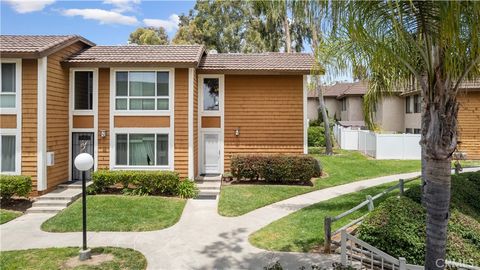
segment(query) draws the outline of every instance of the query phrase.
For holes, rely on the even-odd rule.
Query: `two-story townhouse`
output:
[[[306,77],[313,63],[312,55],[299,53],[223,54],[208,54],[201,45],[127,46],[99,46],[79,36],[0,36],[0,50],[2,63],[1,122],[0,132],[1,136],[2,173],[13,173],[33,176],[35,194],[47,193],[60,183],[80,177],[73,165],[73,159],[83,149],[94,156],[94,169],[130,169],[175,170],[183,177],[194,178],[199,175],[213,173],[218,174],[229,170],[231,155],[246,153],[274,153],[299,154],[307,152],[306,130],[307,126],[307,88]],[[12,106],[11,96],[16,100]]]

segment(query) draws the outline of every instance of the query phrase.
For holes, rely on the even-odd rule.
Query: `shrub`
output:
[[[32,182],[31,177],[27,176],[15,175],[0,175],[0,197],[4,200],[10,200],[13,195],[16,195],[22,197],[26,197],[32,190]]]
[[[325,146],[325,137],[324,132],[325,130],[323,126],[313,126],[308,128],[308,146],[313,147],[318,147]]]
[[[116,171],[101,170],[93,173],[92,178],[93,183],[89,188],[90,193],[104,192],[106,188],[117,184],[123,185],[124,193],[136,195],[177,195],[180,180],[179,176],[176,172],[168,171],[136,171],[132,170]]]
[[[189,179],[185,179],[178,185],[178,189],[177,194],[182,198],[193,198],[197,196],[199,192],[199,191],[194,181],[192,181]]]
[[[312,157],[307,155],[238,155],[232,157],[231,166],[232,175],[238,180],[245,180],[262,179],[268,182],[290,182],[294,181],[305,182],[314,177],[319,177],[321,174],[321,167],[319,161]]]

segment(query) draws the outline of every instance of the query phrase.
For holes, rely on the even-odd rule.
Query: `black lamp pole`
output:
[[[87,218],[86,199],[86,171],[82,171],[82,216],[83,222],[82,226],[83,236],[83,243],[82,250],[87,250]]]

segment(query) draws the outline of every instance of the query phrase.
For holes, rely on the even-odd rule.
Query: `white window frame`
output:
[[[201,74],[203,75],[199,75],[199,92],[199,103],[200,111],[199,109],[200,114],[201,114],[205,116],[222,116],[224,111],[224,75],[222,74]],[[204,83],[204,79],[218,79],[219,81],[219,110],[205,110],[204,107],[204,88],[203,90]]]
[[[21,101],[22,79],[22,60],[20,59],[6,58],[5,59],[1,59],[0,64],[7,63],[14,63],[15,65],[15,92],[11,95],[15,94],[15,108],[0,108],[0,114],[15,114],[19,115],[21,111]],[[0,86],[1,84],[1,75],[0,77]]]
[[[174,86],[174,68],[142,68],[111,68],[111,85],[110,89],[111,101],[111,108],[115,115],[170,115],[173,110],[174,106],[173,102]],[[145,72],[155,72],[155,96],[138,96],[133,97],[129,96],[116,96],[116,76],[117,72],[132,72],[130,71]],[[157,99],[169,99],[169,110],[129,110],[129,99],[144,99],[146,98],[151,98],[155,100],[155,107],[157,107]],[[169,72],[169,96],[157,96],[157,83],[157,79],[156,72]],[[127,99],[127,110],[116,110],[116,99]],[[127,84],[127,94],[129,94],[130,89],[129,82]]]
[[[111,142],[111,157],[110,159],[111,169],[116,170],[172,170],[173,172],[174,167],[173,163],[174,157],[174,142],[173,138],[174,134],[170,128],[115,128],[115,129],[110,140]],[[168,165],[155,165],[151,166],[145,165],[116,165],[116,152],[117,134],[168,134],[168,143],[169,147],[168,152]],[[129,145],[127,145],[127,161],[129,158]],[[155,141],[155,162],[156,160],[156,139]]]
[[[0,132],[0,154],[2,149],[1,142],[1,137],[4,136],[15,136],[15,171],[5,172],[1,171],[1,157],[0,160],[0,174],[11,175],[20,175],[21,173],[21,136],[20,129],[16,128],[18,129],[1,129]]]
[[[71,98],[72,102],[71,107],[72,112],[76,115],[92,115],[95,113],[95,109],[98,102],[97,103],[98,89],[98,69],[90,68],[72,68],[71,71]],[[77,72],[91,72],[93,73],[92,82],[92,96],[93,94],[92,103],[92,109],[75,109],[75,73]]]

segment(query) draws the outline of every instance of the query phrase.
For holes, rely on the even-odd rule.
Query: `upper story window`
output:
[[[219,111],[220,106],[219,101],[219,79],[217,78],[205,78],[203,81],[203,107],[204,111]]]
[[[342,109],[341,107],[342,111],[346,111],[347,109],[347,100],[348,99],[344,98],[342,100]]]
[[[415,95],[413,99],[414,101],[414,113],[420,113],[421,111],[421,96],[419,95]]]
[[[16,63],[1,63],[1,78],[0,85],[1,83],[0,102],[0,108],[16,108]]]
[[[74,76],[74,110],[93,110],[93,71],[75,71]]]
[[[169,110],[169,72],[141,71],[123,71],[119,72],[116,72],[116,91],[115,110]]]
[[[412,100],[411,96],[407,96],[405,100],[405,102],[406,108],[405,106],[406,113],[412,113],[412,103],[411,99]]]

